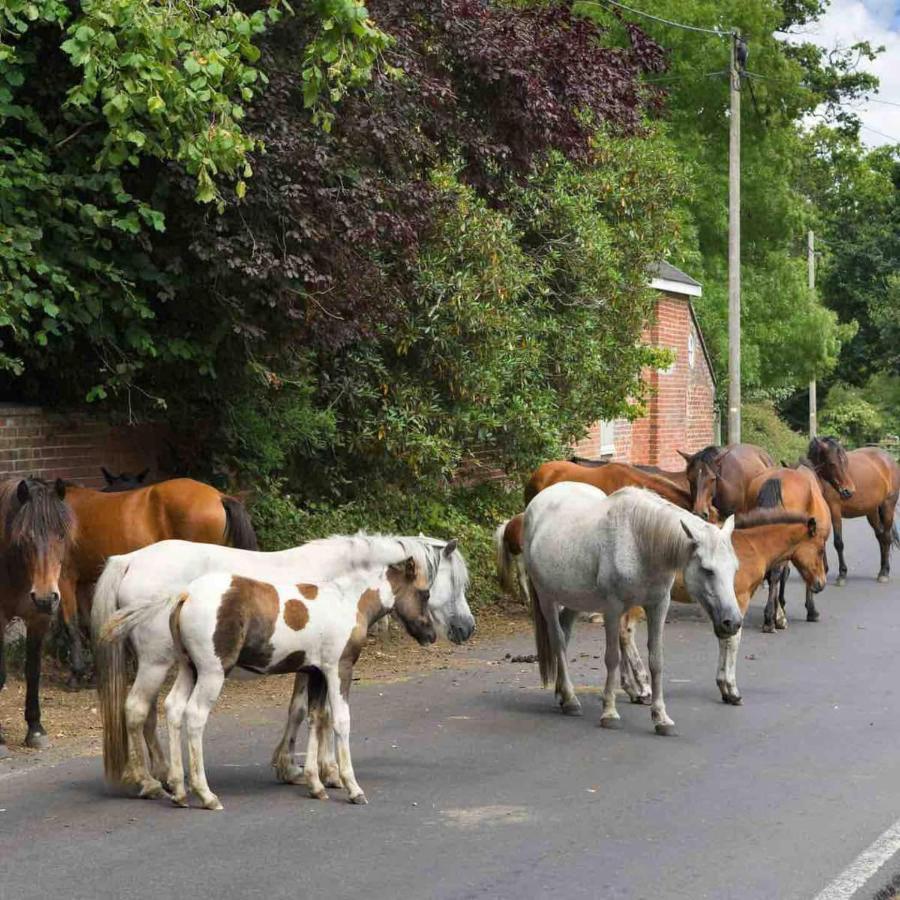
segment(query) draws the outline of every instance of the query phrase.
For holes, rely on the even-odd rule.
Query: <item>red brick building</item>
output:
[[[645,329],[642,339],[645,343],[673,350],[675,358],[671,367],[665,370],[645,370],[644,379],[651,389],[647,416],[632,422],[621,420],[597,423],[586,438],[575,447],[575,454],[595,459],[606,458],[629,463],[655,465],[669,469],[683,469],[684,463],[677,450],[693,451],[718,441],[715,401],[715,379],[712,366],[692,304],[692,298],[701,296],[701,284],[668,263],[659,263],[652,269],[650,286],[659,292],[654,321]]]

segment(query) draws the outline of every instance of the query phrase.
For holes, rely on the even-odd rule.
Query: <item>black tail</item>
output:
[[[570,462],[589,467],[601,467],[607,464],[607,460],[594,460],[574,455],[569,458]]]
[[[766,508],[771,508],[783,506],[782,484],[780,478],[771,478],[764,483],[757,497],[757,507]]]
[[[892,523],[891,535],[892,545],[896,548],[900,549],[900,532],[898,532],[898,528],[896,523]]]
[[[224,496],[221,501],[226,513],[225,540],[229,545],[239,549],[258,550],[258,541],[247,510],[241,502],[232,497]]]

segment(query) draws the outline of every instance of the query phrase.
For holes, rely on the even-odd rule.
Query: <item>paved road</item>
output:
[[[586,716],[575,720],[556,713],[551,694],[538,688],[537,666],[501,661],[506,653],[531,652],[527,635],[461,654],[461,668],[354,692],[354,763],[371,805],[313,801],[300,788],[274,784],[267,762],[278,733],[280,711],[264,711],[252,726],[220,716],[210,727],[207,754],[210,781],[227,808],[216,814],[113,796],[103,786],[98,759],[80,759],[21,775],[0,772],[0,898],[243,898],[354,898],[402,900],[481,898],[576,898],[783,900],[812,898],[900,815],[900,696],[900,575],[890,587],[875,584],[876,545],[864,521],[846,527],[850,585],[820,595],[821,623],[806,624],[796,576],[792,578],[789,631],[772,636],[760,634],[761,597],[757,598],[744,640],[738,674],[746,705],[737,709],[720,704],[714,681],[716,645],[709,626],[688,607],[676,610],[666,631],[667,703],[681,736],[667,739],[652,734],[648,708],[623,705],[624,730],[615,733],[597,728],[601,703],[595,693],[582,692]],[[583,625],[573,651],[576,684],[597,686],[602,676],[602,629]],[[900,867],[894,859],[880,873],[882,880]]]

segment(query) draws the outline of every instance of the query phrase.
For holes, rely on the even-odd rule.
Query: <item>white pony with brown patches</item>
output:
[[[275,552],[259,552],[181,541],[164,541],[128,554],[111,557],[97,583],[92,608],[92,622],[104,734],[103,752],[105,773],[111,782],[137,785],[141,797],[166,797],[162,783],[167,771],[167,763],[156,733],[156,699],[176,657],[169,625],[169,602],[185,591],[193,580],[207,573],[221,571],[268,582],[315,583],[403,561],[412,545],[431,550],[438,561],[428,611],[435,628],[456,644],[467,640],[476,626],[466,599],[468,572],[456,542],[427,538],[361,534],[314,540],[297,548]],[[292,782],[298,769],[289,758],[294,739],[293,732],[280,743],[273,761],[279,779]],[[305,708],[305,679],[299,679],[291,707],[298,728]],[[126,643],[137,659],[137,672],[130,690],[127,684]]]
[[[349,747],[350,713],[348,700],[353,668],[372,623],[393,610],[419,644],[433,643],[437,634],[426,610],[441,551],[428,547],[424,560],[418,551],[403,562],[317,584],[271,584],[224,573],[207,574],[194,581],[176,603],[169,625],[179,654],[178,677],[165,703],[170,743],[170,768],[168,780],[176,805],[188,806],[181,751],[181,720],[187,726],[190,767],[190,785],[205,809],[223,809],[218,797],[210,791],[204,768],[202,740],[206,722],[227,675],[237,666],[260,674],[307,673],[311,726],[305,766],[306,780],[313,798],[328,799],[319,774],[320,717],[325,713],[326,698],[337,745],[337,763],[340,780],[353,804],[367,801],[354,775]]]
[[[665,708],[662,683],[662,650],[663,628],[675,574],[682,569],[687,587],[709,614],[718,637],[733,635],[741,628],[742,618],[733,586],[738,562],[730,541],[735,521],[731,516],[721,530],[646,490],[628,487],[609,495],[592,486],[564,481],[542,491],[530,502],[525,512],[523,554],[531,590],[534,628],[542,681],[546,684],[555,677],[557,695],[564,713],[580,715],[581,707],[568,674],[566,654],[566,635],[558,617],[562,607],[581,612],[603,612],[606,635],[605,659],[607,671],[600,725],[611,729],[621,726],[615,696],[619,680],[620,655],[619,636],[621,615],[632,606],[643,606],[647,617],[652,700],[651,715],[657,734],[674,734],[674,725]]]

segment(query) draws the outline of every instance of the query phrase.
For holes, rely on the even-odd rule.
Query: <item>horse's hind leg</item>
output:
[[[621,664],[621,684],[632,703],[642,704],[650,702],[651,698],[649,679],[635,641],[635,632],[640,607],[634,607],[622,617],[619,634]]]
[[[621,720],[616,708],[616,690],[620,680],[619,676],[620,654],[619,640],[621,612],[604,610],[604,624],[606,639],[605,656],[606,672],[606,681],[603,696],[603,708],[600,721],[601,726],[607,728],[621,728]]]
[[[778,623],[778,615],[776,611],[780,611],[779,592],[784,564],[776,564],[766,574],[768,585],[768,594],[764,612],[764,623],[761,630],[765,633],[774,633]],[[786,621],[782,627],[786,626]]]
[[[327,688],[323,674],[317,669],[312,669],[309,674],[307,694],[308,695],[309,731],[307,750],[304,765],[304,772],[310,795],[316,799],[327,800],[328,796],[319,774],[319,751],[320,721],[324,713]]]
[[[775,625],[777,629],[782,630],[787,628],[786,605],[786,587],[790,573],[790,563],[784,563],[779,580],[779,585],[778,602],[775,608]]]
[[[276,778],[283,783],[299,784],[303,782],[303,769],[293,761],[297,732],[306,714],[307,701],[306,696],[308,675],[301,671],[296,673],[285,729],[281,739],[274,751],[271,764],[275,770]]]
[[[158,694],[169,670],[169,665],[139,660],[137,674],[125,702],[125,716],[128,739],[129,762],[123,775],[123,783],[137,785],[139,789],[139,796],[147,798],[159,798],[167,795],[160,781],[148,771],[144,753],[145,731],[152,707],[154,711]]]
[[[74,687],[81,683],[86,673],[86,668],[81,630],[79,626],[77,595],[77,588],[75,582],[70,578],[62,578],[59,583],[61,599],[59,615],[69,642],[69,658],[70,676],[68,681],[69,687]]]
[[[169,746],[169,764],[166,782],[172,793],[172,800],[176,805],[188,807],[188,800],[184,782],[181,730],[186,707],[195,685],[193,672],[189,660],[181,659],[179,663],[175,682],[165,701],[165,706]]]
[[[576,695],[568,672],[567,657],[568,636],[560,620],[559,608],[554,605],[549,616],[545,613],[548,627],[548,634],[552,651],[557,655],[557,676],[555,692],[564,714],[571,715],[582,715],[581,705]],[[572,622],[569,618],[569,613],[574,618],[578,613],[563,609],[570,635]]]
[[[206,777],[203,753],[203,735],[210,712],[221,691],[224,680],[224,672],[220,670],[207,670],[199,673],[193,690],[187,703],[184,714],[188,738],[190,777],[191,788],[201,801],[203,808],[211,810],[219,810],[224,809],[217,796],[211,792]]]
[[[660,602],[645,606],[647,619],[649,664],[651,677],[652,700],[651,705],[651,717],[657,734],[669,736],[676,734],[674,723],[667,713],[664,700],[662,675],[663,665],[663,630],[669,602],[667,597]]]
[[[883,502],[878,511],[881,529],[878,535],[881,553],[881,566],[877,581],[883,583],[888,582],[890,577],[890,554],[894,537],[894,518],[897,495],[891,495]]]
[[[167,776],[168,763],[160,742],[157,730],[157,696],[150,701],[147,718],[144,724],[143,735],[149,758],[149,765],[150,771],[154,778],[161,781]]]

